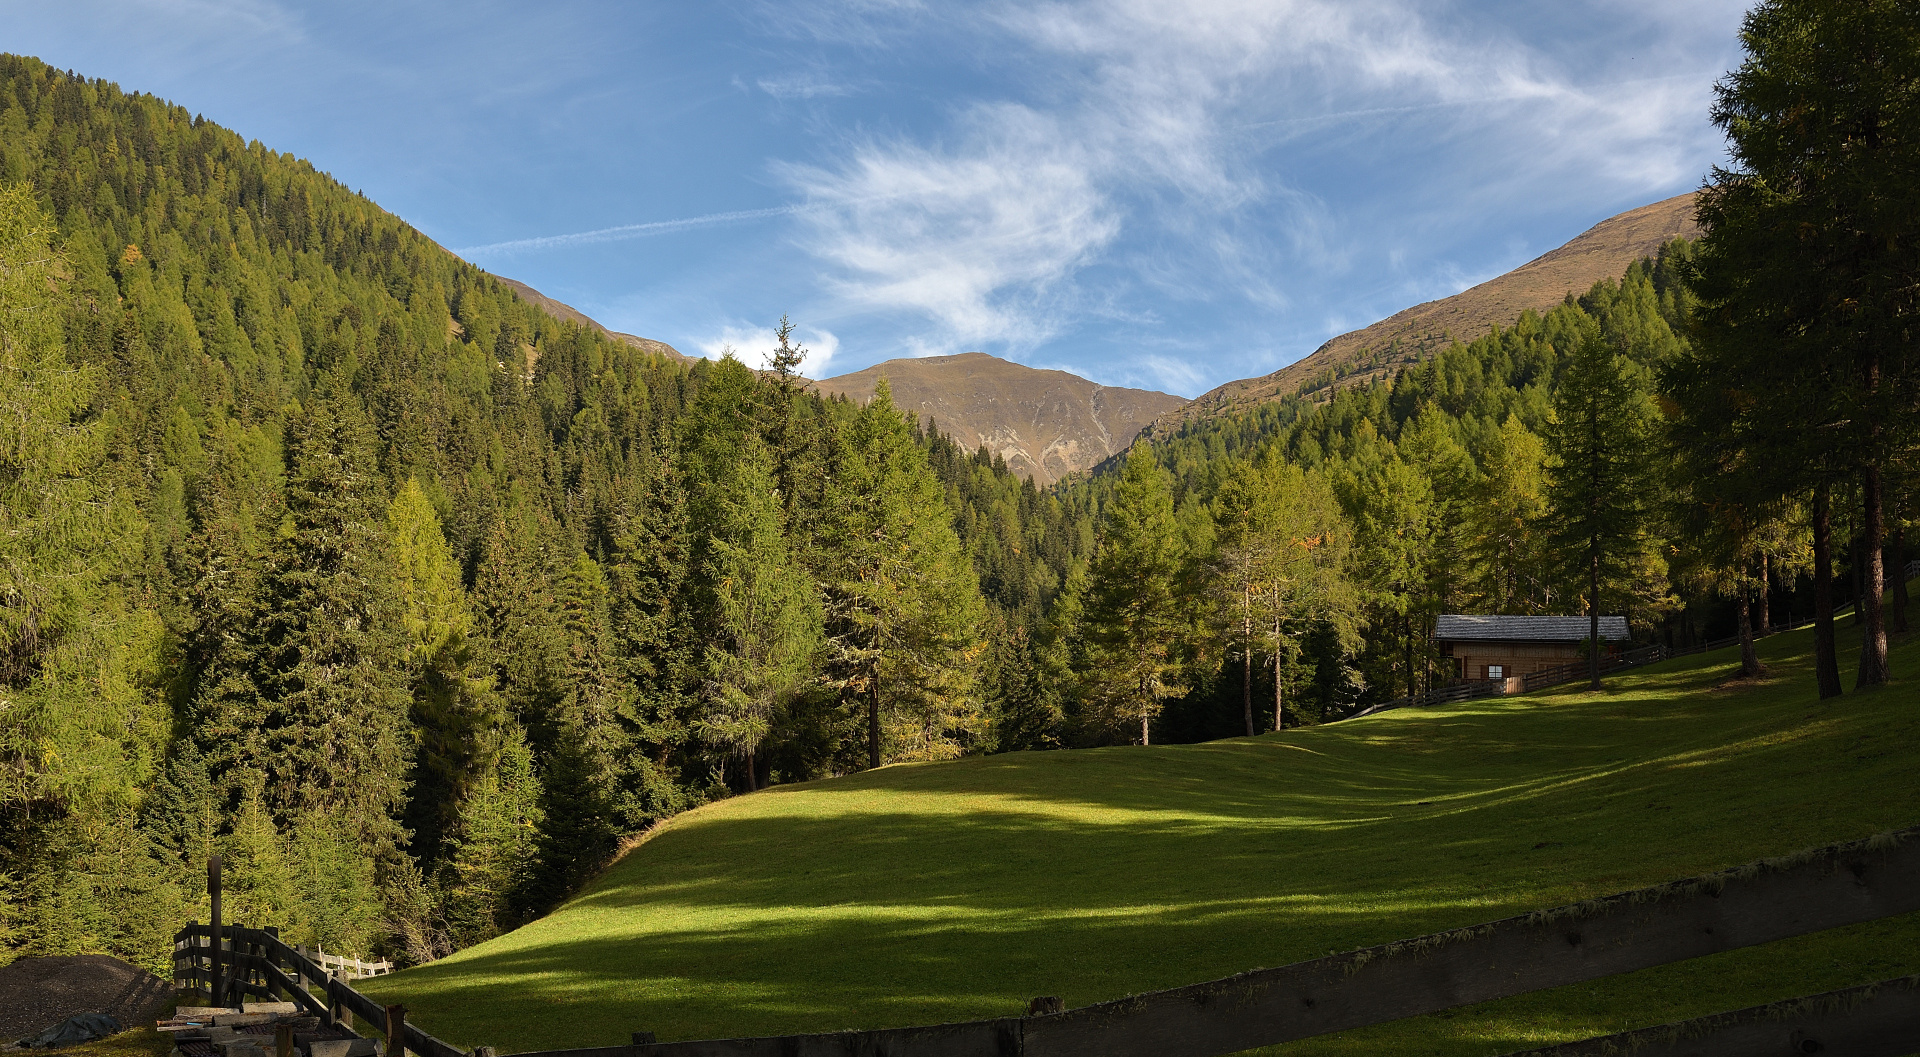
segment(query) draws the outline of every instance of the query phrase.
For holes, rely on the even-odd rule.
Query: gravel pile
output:
[[[170,983],[126,962],[104,955],[23,958],[0,968],[0,1046],[11,1045],[81,1012],[107,1013],[128,1028],[152,1024],[161,1006],[172,996]]]

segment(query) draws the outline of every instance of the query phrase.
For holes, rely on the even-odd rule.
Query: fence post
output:
[[[385,1057],[405,1057],[405,1021],[406,1009],[404,1005],[394,1004],[386,1007],[386,1026],[387,1044]]]
[[[280,967],[280,960],[276,957],[267,943],[263,941],[260,945],[260,953],[265,960],[276,967]],[[280,989],[271,976],[267,976],[264,972],[262,974],[270,997],[276,998],[281,997]],[[278,926],[266,925],[261,930],[265,936],[278,939],[279,931]],[[283,997],[290,1000],[293,996],[289,993]],[[282,1057],[292,1057],[288,1054]]]
[[[223,860],[222,854],[213,853],[208,860],[208,887],[211,904],[210,933],[211,950],[210,959],[210,1005],[223,1006],[223,977],[221,964],[222,912],[221,879]]]

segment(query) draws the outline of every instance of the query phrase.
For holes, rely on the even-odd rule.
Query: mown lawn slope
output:
[[[1204,745],[1014,754],[894,768],[739,797],[678,817],[558,912],[498,940],[380,981],[378,993],[444,1039],[512,1051],[621,1043],[643,1028],[665,1040],[889,1026],[1019,1014],[1032,995],[1060,995],[1072,1007],[1506,916],[1920,822],[1920,648],[1895,645],[1893,685],[1819,704],[1812,694],[1810,633],[1796,632],[1762,641],[1773,676],[1757,685],[1731,683],[1728,653],[1686,658],[1613,678],[1601,694],[1578,689],[1393,713],[1335,725]],[[1903,918],[1273,1050],[1278,1054],[1489,1054],[1920,971],[1920,919]]]

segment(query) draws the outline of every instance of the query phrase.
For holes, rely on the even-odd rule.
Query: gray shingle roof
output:
[[[1445,614],[1436,618],[1435,638],[1445,640],[1517,641],[1528,642],[1581,642],[1588,637],[1591,622],[1587,616],[1530,616]],[[1604,641],[1623,641],[1630,638],[1625,616],[1600,616],[1600,634]]]

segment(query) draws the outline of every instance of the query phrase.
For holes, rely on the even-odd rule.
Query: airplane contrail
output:
[[[625,240],[709,225],[768,218],[799,213],[804,207],[797,204],[776,207],[716,213],[693,217],[618,226],[576,233],[512,240],[455,250],[456,254],[467,257]]]

